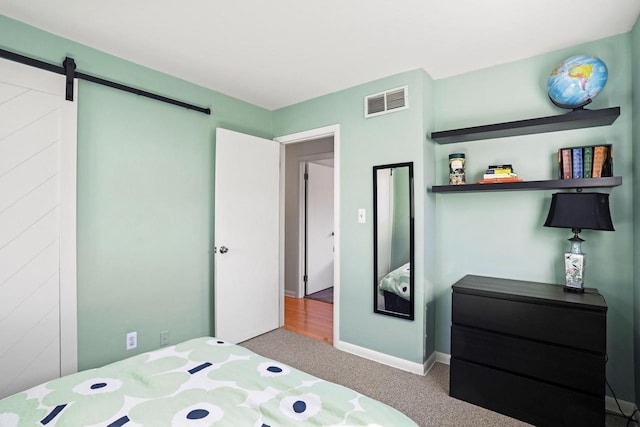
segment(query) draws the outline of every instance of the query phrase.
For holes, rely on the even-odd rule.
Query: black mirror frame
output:
[[[405,162],[392,164],[373,166],[373,254],[373,308],[375,313],[391,316],[413,321],[415,317],[415,271],[414,232],[414,218],[415,214],[414,203],[414,185],[413,162]],[[381,169],[391,169],[399,167],[409,167],[409,191],[410,215],[409,222],[410,278],[410,308],[408,316],[402,313],[378,309],[378,265],[377,261],[378,255],[378,232],[377,228],[378,222],[378,206],[377,171]]]

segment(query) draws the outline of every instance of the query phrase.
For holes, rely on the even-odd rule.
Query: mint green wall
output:
[[[632,142],[637,145],[640,141],[640,17],[636,22],[631,34],[632,72],[632,97],[633,111]],[[640,367],[640,280],[637,279],[640,275],[640,229],[634,228],[634,279],[633,283],[634,289],[634,359],[636,367]],[[637,179],[633,178],[634,190],[633,195],[634,217],[634,224],[640,224],[640,186],[637,185]],[[640,407],[640,368],[635,369],[635,387],[636,405]],[[640,164],[640,150],[634,149],[632,154],[633,164],[637,165]]]
[[[217,126],[271,138],[271,112],[195,85],[131,63],[0,16],[0,47],[59,65],[67,54],[76,60],[78,70],[199,105],[212,107],[213,115],[209,116],[83,81],[79,82],[78,121],[78,319],[79,369],[85,369],[158,347],[160,331],[169,330],[171,343],[212,333],[211,249],[212,245],[214,137]],[[138,330],[138,349],[125,352],[125,333]]]
[[[546,80],[552,69],[566,57],[582,53],[600,57],[608,65],[609,77],[606,87],[588,108],[621,107],[622,114],[612,126],[436,146],[436,175],[438,184],[446,184],[448,176],[448,153],[460,152],[466,153],[467,181],[478,180],[488,164],[511,163],[522,178],[527,180],[552,179],[556,177],[557,148],[610,143],[615,147],[614,173],[623,177],[623,186],[598,191],[610,193],[611,210],[616,232],[585,231],[580,235],[587,241],[582,245],[587,255],[586,286],[598,288],[608,303],[607,347],[608,351],[607,378],[619,397],[632,401],[634,394],[633,376],[634,370],[633,346],[634,338],[633,271],[633,209],[631,69],[631,47],[629,34],[625,34],[527,59],[441,80],[435,82],[435,127],[440,130],[560,114],[565,111],[553,106],[546,96]],[[569,249],[570,231],[543,227],[553,191],[518,191],[481,193],[437,194],[437,252],[438,279],[436,286],[436,350],[450,353],[449,337],[451,296],[450,286],[466,274],[474,274],[553,283],[564,283],[562,254]]]
[[[413,161],[415,186],[414,191],[416,207],[415,218],[415,236],[424,236],[425,199],[423,104],[423,97],[430,81],[420,69],[378,80],[278,110],[274,112],[274,134],[280,136],[335,124],[341,125],[339,156],[340,163],[340,340],[418,363],[424,362],[424,317],[423,302],[425,297],[424,280],[425,274],[423,262],[417,262],[415,268],[416,317],[414,322],[373,313],[373,246],[372,210],[373,202],[372,166],[377,165]],[[409,109],[368,119],[364,119],[363,102],[364,96],[409,84]],[[425,252],[424,240],[416,237],[415,260],[422,260]],[[365,208],[368,212],[366,224],[358,224],[357,219],[357,208]]]

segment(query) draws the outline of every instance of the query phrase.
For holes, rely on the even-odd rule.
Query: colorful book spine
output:
[[[562,158],[562,151],[560,148],[558,151],[558,179],[563,179],[563,175]]]
[[[614,146],[611,145],[607,146],[607,154],[603,163],[602,171],[601,173],[601,177],[612,177],[613,175],[613,147]]]
[[[607,153],[607,146],[595,146],[593,154],[593,163],[592,178],[598,178],[602,176],[602,170]]]
[[[562,179],[572,179],[572,154],[571,149],[562,149]]]
[[[506,178],[517,177],[517,174],[511,173],[488,174],[487,174],[487,173],[483,175],[483,179],[499,179]]]
[[[613,144],[606,144],[596,146],[570,147],[558,149],[558,171],[559,179],[571,179],[590,178],[613,177]]]
[[[487,169],[508,169],[513,170],[513,168],[511,164],[504,164],[502,165],[489,165]]]
[[[505,168],[501,169],[487,169],[485,172],[485,174],[493,174],[497,175],[504,174],[509,174],[513,172],[511,168]]]
[[[588,147],[584,147],[583,152],[583,178],[592,178],[593,162],[593,147]]]
[[[496,179],[484,179],[481,181],[476,182],[476,183],[483,184],[500,183],[513,182],[522,182],[524,181],[516,176],[513,177],[504,178]]]
[[[580,148],[572,148],[572,179],[579,179],[583,178],[583,154],[581,146]]]

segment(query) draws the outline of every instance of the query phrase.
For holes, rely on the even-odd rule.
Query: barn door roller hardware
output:
[[[73,85],[73,79],[76,78],[138,95],[203,113],[209,115],[211,114],[211,109],[198,106],[129,86],[80,72],[76,71],[76,65],[73,58],[66,57],[62,66],[59,66],[35,59],[2,49],[0,49],[0,57],[34,67],[59,74],[64,75],[66,79],[65,83],[66,91],[66,99],[70,101],[74,100]]]
[[[72,58],[66,57],[63,62],[63,66],[65,71],[66,79],[66,100],[73,101],[74,97],[74,79],[76,66],[75,62]]]

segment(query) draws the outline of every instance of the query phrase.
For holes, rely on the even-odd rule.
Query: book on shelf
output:
[[[588,178],[613,177],[613,148],[611,144],[603,144],[605,145],[574,147],[560,148],[558,151],[558,175],[560,179],[575,179]]]
[[[613,147],[612,145],[607,147],[607,155],[604,160],[601,172],[601,176],[604,177],[612,177],[613,175]]]
[[[491,165],[486,169],[482,180],[475,183],[484,184],[491,183],[514,182],[521,182],[523,179],[519,179],[513,168],[512,164],[503,164],[501,165]]]
[[[601,177],[602,168],[604,161],[604,157],[606,154],[606,147],[602,146],[594,147],[592,177],[596,178],[597,177]]]
[[[483,179],[502,179],[506,178],[517,177],[517,174],[513,173],[486,173],[483,175]]]
[[[506,178],[488,179],[484,179],[475,183],[480,184],[493,184],[497,183],[518,182],[523,182],[523,179],[516,177],[518,176],[513,176],[511,177]]]
[[[501,165],[489,165],[487,169],[487,170],[504,169],[508,169],[513,170],[513,166],[510,164],[503,164]]]
[[[562,161],[561,165],[562,167],[562,179],[572,179],[572,156],[571,149],[561,149],[561,153]]]
[[[595,146],[594,149],[593,170],[592,175],[594,177],[601,177],[604,163],[607,155],[608,147],[604,146]]]
[[[500,169],[488,169],[485,171],[485,175],[500,175],[509,174],[513,172],[514,171],[510,168],[502,168]]]
[[[583,150],[580,146],[579,148],[572,148],[572,179],[579,179],[583,178]]]
[[[583,148],[583,178],[592,178],[593,152],[593,147],[588,146]]]
[[[558,166],[558,179],[563,179],[563,169],[562,160],[563,162],[562,155],[562,151],[560,148],[558,151],[558,160],[557,158]]]

